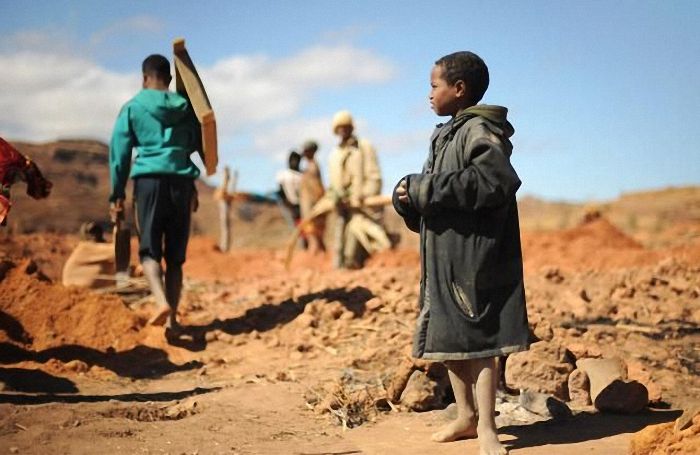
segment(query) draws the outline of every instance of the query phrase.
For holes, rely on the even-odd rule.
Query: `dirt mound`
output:
[[[0,259],[13,260],[17,258],[31,258],[45,275],[55,282],[60,281],[63,265],[78,242],[77,236],[56,234],[57,233],[25,234],[9,234],[0,230]]]
[[[125,306],[119,298],[113,295],[101,295],[77,288],[64,288],[41,279],[42,275],[33,261],[26,259],[17,263],[5,262],[7,270],[0,283],[0,309],[7,321],[14,321],[15,330],[0,332],[0,340],[18,342],[29,345],[36,350],[43,350],[63,345],[73,344],[100,350],[113,349],[119,350],[133,348],[142,338],[140,330],[144,325],[144,320]]]
[[[532,271],[543,266],[556,263],[559,267],[575,270],[596,269],[607,269],[648,264],[658,261],[660,256],[658,252],[645,250],[641,244],[627,235],[603,217],[599,217],[573,228],[560,231],[546,232],[531,232],[522,234],[522,244],[525,264],[525,268]]]

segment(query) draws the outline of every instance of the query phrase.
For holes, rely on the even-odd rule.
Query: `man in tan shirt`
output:
[[[334,265],[338,268],[348,267],[352,268],[361,266],[363,253],[360,247],[361,245],[367,254],[390,247],[390,242],[381,224],[381,210],[363,208],[364,198],[381,194],[382,179],[375,151],[368,141],[359,139],[354,134],[354,124],[351,114],[347,111],[340,111],[333,117],[333,132],[340,137],[340,142],[329,158],[329,175],[330,179],[329,194],[336,202],[336,217]]]

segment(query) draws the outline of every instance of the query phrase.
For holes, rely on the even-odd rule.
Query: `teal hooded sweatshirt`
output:
[[[111,183],[110,202],[125,198],[125,188],[129,176],[133,178],[146,175],[176,175],[196,179],[201,173],[189,156],[194,152],[201,149],[201,135],[199,125],[187,99],[175,92],[148,89],[144,89],[123,106],[116,121],[111,141],[109,154]],[[138,151],[132,166],[131,160],[133,147]]]

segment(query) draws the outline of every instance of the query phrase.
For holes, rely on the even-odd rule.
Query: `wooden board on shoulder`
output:
[[[185,39],[180,38],[173,40],[173,46],[176,86],[177,92],[188,98],[194,110],[196,116],[201,126],[202,144],[201,154],[208,176],[215,174],[218,161],[218,149],[215,116],[201,80],[185,46]]]

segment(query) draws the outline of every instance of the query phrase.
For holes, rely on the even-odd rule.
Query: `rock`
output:
[[[401,396],[412,374],[416,368],[413,361],[409,358],[405,358],[396,371],[387,389],[387,395],[390,401],[394,403],[398,402],[401,398]]]
[[[619,379],[623,380],[627,379],[627,371],[626,364],[619,358],[595,359],[586,358],[580,359],[576,362],[577,368],[585,372],[589,378],[590,384],[590,392],[591,398],[593,401],[604,388],[613,381]]]
[[[587,406],[591,404],[590,389],[590,385],[588,377],[586,373],[580,369],[576,369],[569,375],[568,384],[569,397],[572,404],[578,406]]]
[[[627,363],[628,379],[638,381],[646,387],[649,395],[649,403],[660,403],[662,400],[662,387],[651,378],[651,374],[640,361],[631,361]]]
[[[442,398],[439,392],[439,386],[436,382],[432,380],[422,371],[417,370],[412,373],[400,398],[402,404],[414,411],[425,411],[439,407]]]
[[[684,454],[695,454],[700,453],[700,415],[696,415],[689,427],[682,431],[674,431],[674,423],[665,423],[657,425],[650,425],[634,435],[630,442],[629,455]]]
[[[593,401],[594,406],[599,410],[604,412],[625,413],[629,414],[638,412],[644,409],[648,403],[648,392],[645,386],[636,381],[625,381],[617,379],[604,388]]]
[[[88,371],[89,370],[89,366],[84,362],[78,359],[67,362],[64,367],[68,370],[78,373],[84,373]]]
[[[355,314],[351,311],[347,310],[343,310],[339,317],[339,319],[344,320],[350,320],[355,318]]]
[[[298,316],[295,320],[295,324],[299,325],[301,327],[318,327],[318,322],[314,316],[305,312]]]
[[[619,357],[609,359],[582,359],[577,362],[577,367],[586,373],[589,379],[591,400],[596,409],[607,412],[628,413],[638,412],[645,408],[648,403],[648,391],[644,385],[636,381],[627,381],[627,369],[625,364]]]
[[[557,343],[543,341],[532,344],[529,351],[521,352],[510,355],[506,362],[505,376],[507,386],[513,389],[530,390],[553,395],[562,400],[568,400],[568,376],[574,370],[573,359],[567,349]]]
[[[572,416],[572,412],[566,404],[560,400],[550,395],[526,390],[520,392],[519,401],[520,405],[529,411],[544,417],[556,420],[567,418]]]
[[[578,342],[574,342],[566,345],[566,347],[573,355],[575,359],[590,358],[598,358],[602,357],[602,353],[600,348],[598,345],[594,344]]]
[[[201,407],[198,402],[198,401],[192,398],[189,398],[166,408],[164,413],[169,419],[176,420],[182,419],[182,418],[196,414],[201,411]]]
[[[551,282],[557,284],[564,282],[564,277],[559,268],[555,267],[544,268],[543,274],[546,279]]]
[[[700,402],[696,402],[691,404],[685,408],[683,413],[675,422],[674,427],[674,431],[679,432],[685,430],[691,426],[695,417],[700,415]]]
[[[374,297],[365,303],[365,307],[367,311],[375,311],[383,307],[384,303],[382,299],[378,297]]]
[[[550,321],[542,320],[535,325],[533,332],[536,338],[543,341],[550,341],[553,339],[554,335]]]

